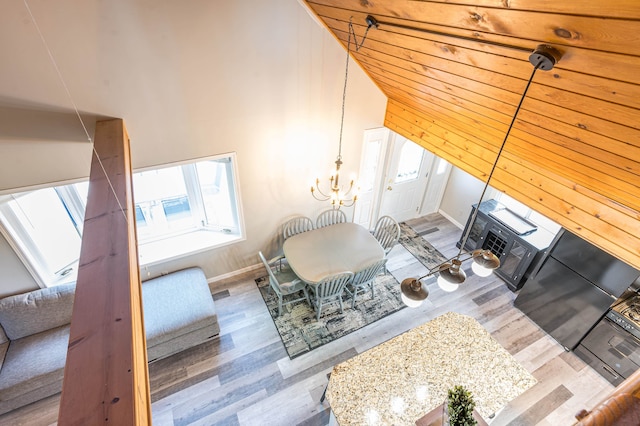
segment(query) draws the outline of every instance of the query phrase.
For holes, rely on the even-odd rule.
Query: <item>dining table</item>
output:
[[[358,224],[349,222],[332,225],[297,234],[285,240],[283,247],[284,254],[290,266],[299,278],[309,284],[314,284],[329,276],[346,271],[357,272],[373,262],[384,259],[385,254],[383,248],[369,230]]]

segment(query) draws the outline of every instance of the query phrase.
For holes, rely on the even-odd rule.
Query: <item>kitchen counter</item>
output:
[[[449,312],[335,366],[330,377],[327,394],[333,414],[340,425],[373,424],[415,425],[415,421],[445,401],[448,390],[456,385],[463,385],[471,392],[476,403],[476,409],[485,420],[503,408],[508,403],[536,383],[535,378],[530,374],[473,318],[453,312]]]

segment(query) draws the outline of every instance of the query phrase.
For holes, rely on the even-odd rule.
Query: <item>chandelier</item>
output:
[[[551,46],[547,45],[540,45],[530,55],[529,60],[534,68],[507,130],[482,192],[476,208],[475,208],[460,246],[460,250],[456,256],[430,269],[424,276],[417,278],[405,278],[401,284],[401,297],[406,306],[417,307],[428,297],[428,289],[420,280],[438,273],[438,284],[444,291],[454,291],[466,278],[466,274],[461,268],[462,263],[469,259],[473,260],[472,270],[478,275],[484,277],[488,276],[500,266],[500,261],[496,255],[487,249],[481,249],[475,250],[470,253],[463,253],[468,238],[484,196],[515,121],[535,74],[538,69],[551,70],[560,58],[560,52]]]
[[[338,153],[335,163],[335,167],[329,179],[330,186],[328,190],[323,191],[320,187],[320,178],[316,178],[315,185],[311,185],[311,194],[315,199],[323,202],[329,200],[333,208],[338,209],[343,206],[350,207],[354,205],[357,200],[357,194],[350,195],[356,181],[351,180],[346,190],[342,188],[339,181],[340,173],[340,168],[343,163],[341,152],[346,94],[350,56],[351,37],[353,36],[356,53],[361,48],[371,27],[377,27],[377,21],[371,16],[366,16],[367,27],[360,44],[358,44],[351,17],[349,22],[348,33],[347,51],[344,84],[343,91]]]

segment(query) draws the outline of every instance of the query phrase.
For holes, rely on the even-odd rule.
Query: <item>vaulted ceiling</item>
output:
[[[371,28],[362,47],[356,53],[351,45],[352,56],[388,97],[385,125],[482,180],[486,180],[533,68],[528,57],[539,44],[548,44],[561,52],[561,59],[551,71],[537,70],[490,182],[492,186],[508,194],[625,261],[640,269],[640,2],[636,0],[585,0],[578,2],[529,0],[304,0],[308,6],[346,47],[350,19],[359,42],[367,29],[366,17],[371,14],[378,22],[378,28]]]

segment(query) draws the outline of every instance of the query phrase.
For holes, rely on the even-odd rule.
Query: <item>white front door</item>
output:
[[[451,164],[442,158],[435,156],[428,178],[427,191],[426,191],[420,212],[420,216],[436,212],[438,211],[443,197],[452,167]]]
[[[390,134],[390,130],[386,128],[378,128],[376,129],[366,130],[364,134],[364,142],[361,159],[358,182],[358,200],[355,206],[354,218],[354,222],[359,224],[369,229],[374,227],[373,220],[377,218],[380,198],[380,188],[384,173],[384,166],[388,142]]]
[[[436,156],[418,145],[399,135],[394,134],[385,178],[383,182],[379,216],[389,215],[399,222],[419,216],[428,181],[428,175],[435,157]]]

